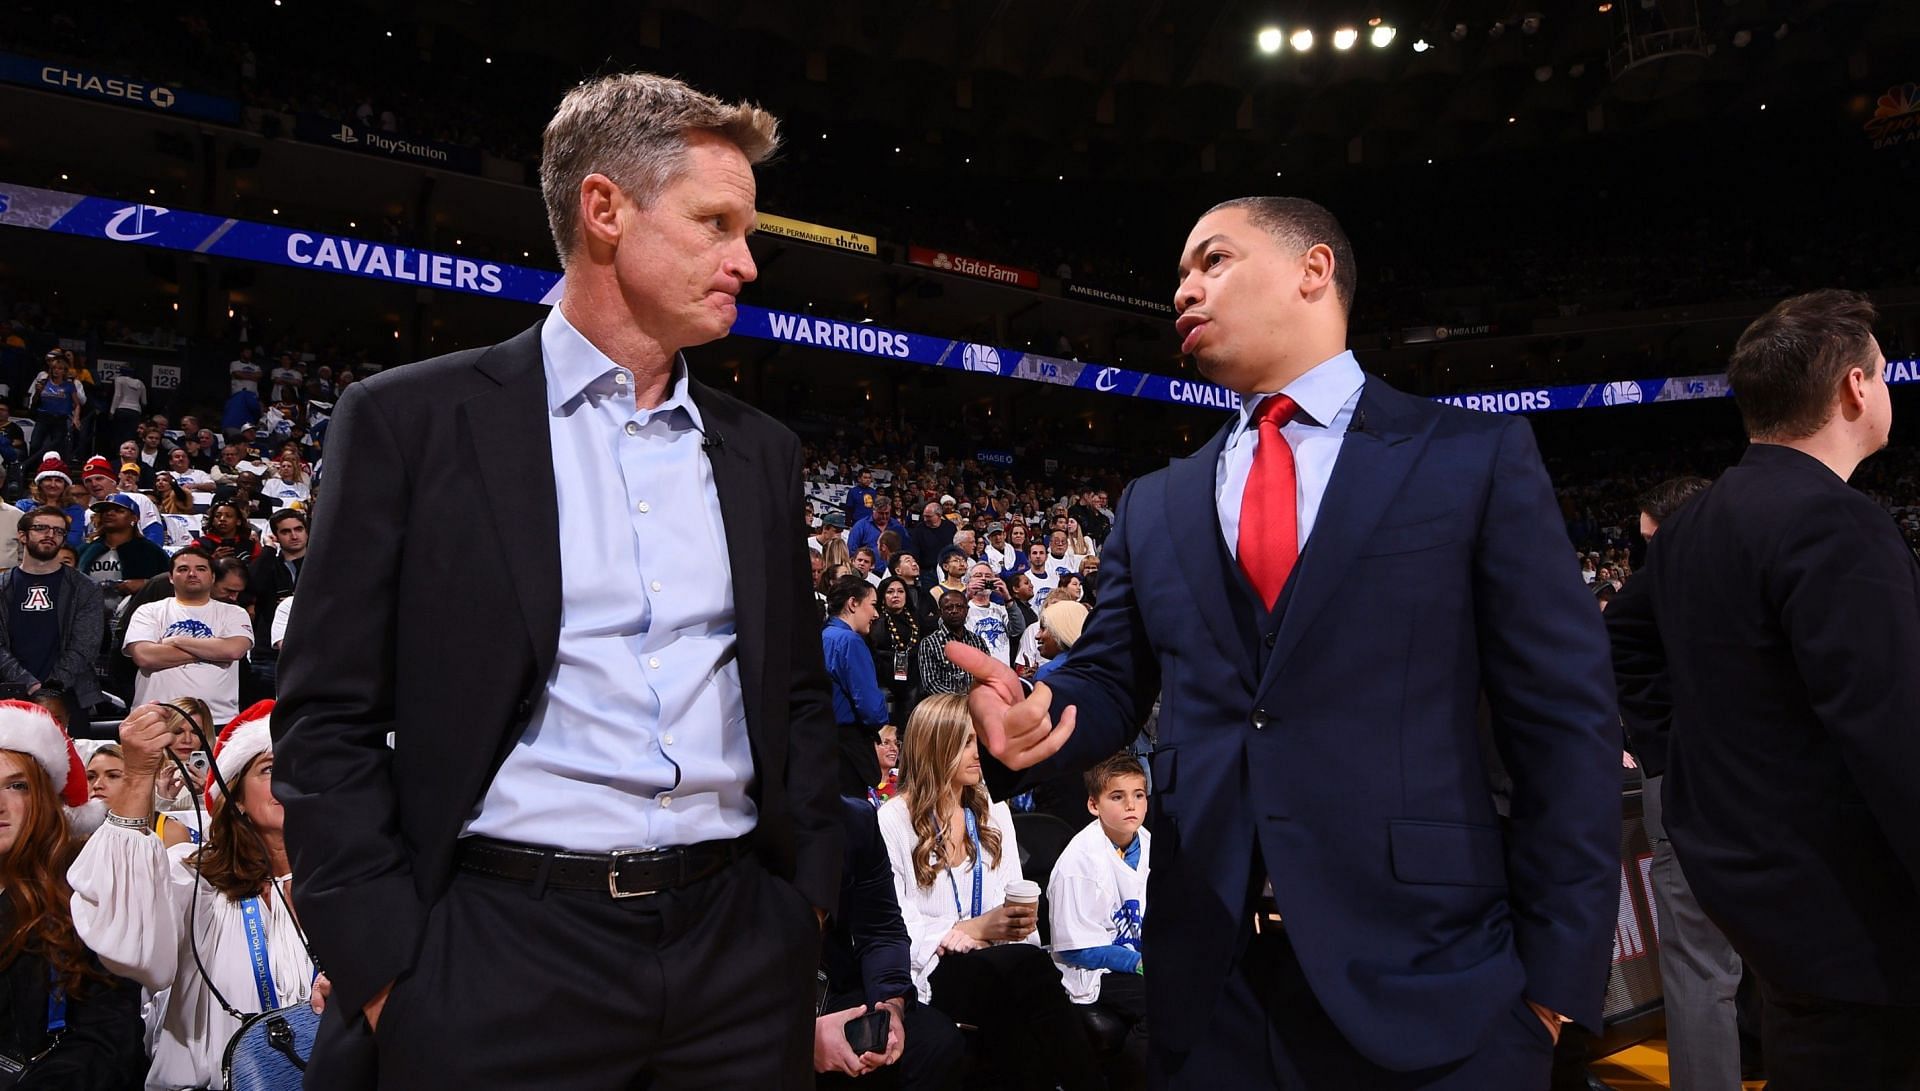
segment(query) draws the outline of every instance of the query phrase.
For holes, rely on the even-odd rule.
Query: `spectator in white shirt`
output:
[[[176,448],[169,453],[168,470],[176,485],[189,492],[201,494],[209,494],[216,488],[211,474],[192,467],[190,454],[185,448]]]
[[[993,601],[996,588],[1005,587],[991,566],[984,561],[972,565],[968,572],[966,587],[968,601],[967,628],[981,639],[993,656],[1011,665],[1018,636],[1010,627],[1007,607]]]
[[[990,800],[982,778],[979,753],[964,696],[940,693],[926,699],[914,710],[905,732],[900,795],[879,809],[879,823],[893,869],[896,893],[911,942],[911,971],[920,998],[956,1022],[977,1026],[996,1088],[1079,1090],[1106,1087],[1080,1019],[1064,991],[1059,973],[1037,941],[1035,907],[1005,904],[1006,885],[1022,877],[1010,808]]]
[[[252,348],[243,346],[238,357],[229,363],[230,385],[229,394],[246,390],[251,391],[257,396],[259,392],[258,382],[262,374],[260,366],[253,358]]]
[[[134,436],[138,423],[147,403],[148,395],[146,384],[129,370],[123,370],[113,379],[110,405],[109,444],[117,446],[121,442]]]
[[[1003,575],[1015,568],[1016,549],[1008,543],[1004,523],[994,522],[987,527],[987,543],[982,554],[982,559],[993,568],[995,573]]]
[[[174,596],[139,606],[129,619],[123,646],[137,668],[133,702],[141,704],[190,696],[206,700],[216,722],[228,720],[238,713],[240,665],[253,645],[253,622],[242,607],[213,600],[214,568],[211,553],[194,545],[175,553],[169,568]]]

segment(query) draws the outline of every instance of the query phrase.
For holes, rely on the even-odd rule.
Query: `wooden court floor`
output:
[[[1666,1091],[1670,1088],[1668,1059],[1664,1039],[1655,1038],[1615,1054],[1591,1066],[1592,1073],[1618,1091]],[[1742,1091],[1763,1091],[1765,1085],[1762,1081],[1744,1082]]]

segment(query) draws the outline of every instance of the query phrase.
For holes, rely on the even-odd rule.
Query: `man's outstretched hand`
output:
[[[1028,769],[1057,753],[1073,733],[1077,709],[1069,705],[1056,726],[1051,719],[1051,690],[1043,682],[1034,685],[1032,694],[1026,695],[1016,673],[1006,664],[967,644],[949,641],[944,648],[951,663],[971,674],[976,683],[968,697],[968,706],[978,737],[996,759],[1012,770]]]

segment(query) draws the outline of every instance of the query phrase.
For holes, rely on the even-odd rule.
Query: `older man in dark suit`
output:
[[[326,489],[283,662],[275,789],[285,806],[302,919],[335,989],[307,1086],[566,1088],[795,1087],[810,1079],[810,1004],[821,921],[837,897],[841,859],[830,711],[803,545],[786,533],[803,511],[800,443],[775,421],[693,380],[678,351],[725,335],[753,266],[754,166],[777,144],[775,119],[752,105],[723,103],[674,80],[631,73],[588,81],[570,91],[546,130],[542,186],[567,278],[561,303],[540,323],[508,342],[395,369],[349,387],[333,420]]]

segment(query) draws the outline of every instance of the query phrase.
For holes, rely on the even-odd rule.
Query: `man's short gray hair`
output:
[[[604,174],[643,207],[650,205],[683,168],[690,131],[712,132],[734,143],[752,165],[765,161],[779,146],[779,123],[773,115],[752,102],[729,103],[698,91],[679,80],[647,73],[623,73],[586,80],[567,93],[544,131],[540,176],[550,227],[562,265],[568,262],[577,240],[580,184],[592,173]]]

